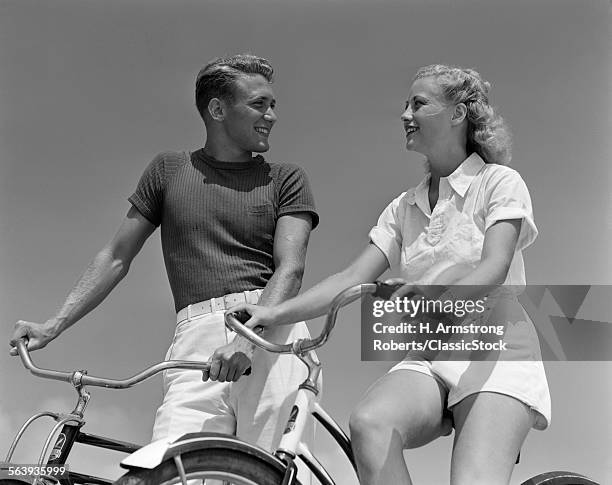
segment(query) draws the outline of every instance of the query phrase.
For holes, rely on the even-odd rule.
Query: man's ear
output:
[[[207,109],[212,119],[216,121],[223,121],[225,117],[225,106],[223,101],[218,98],[211,98],[211,100],[209,101]]]
[[[454,124],[459,124],[463,122],[466,118],[467,114],[467,108],[465,104],[463,103],[458,103],[455,107],[451,119],[451,123]]]

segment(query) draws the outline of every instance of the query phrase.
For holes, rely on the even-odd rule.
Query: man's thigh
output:
[[[237,423],[236,433],[238,437],[272,451],[278,446],[284,430],[300,384],[307,378],[307,367],[293,354],[275,355],[259,349],[254,354],[251,375],[243,377],[233,384],[230,393],[230,403],[235,412]],[[304,322],[289,326],[282,326],[264,336],[272,342],[287,343],[299,338],[307,338],[309,334]],[[304,441],[308,444],[312,443],[314,425],[305,431]]]
[[[235,412],[237,423],[236,434],[239,438],[272,452],[278,447],[294,404],[299,385],[307,378],[307,367],[294,355],[283,355],[271,354],[258,349],[254,355],[251,375],[242,377],[238,382],[234,383],[230,395],[230,401]],[[281,343],[288,343],[299,338],[308,338],[309,334],[304,322],[291,326],[283,326],[272,332],[267,332],[265,337],[271,341]],[[302,442],[312,450],[314,446],[314,420],[311,416],[307,422],[302,435]],[[302,484],[310,484],[312,480],[311,472],[298,460],[298,476]]]
[[[176,438],[186,433],[204,431],[219,432],[235,434],[236,423],[234,413],[229,403],[230,384],[212,381],[202,382],[202,371],[180,370],[170,370],[163,373],[164,397],[163,402],[157,412],[153,432],[153,440],[164,438]],[[207,361],[214,350],[227,342],[228,338],[223,321],[223,312],[215,312],[178,323],[173,340],[166,356],[166,360]]]

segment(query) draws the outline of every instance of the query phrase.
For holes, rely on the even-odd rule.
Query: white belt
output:
[[[240,303],[244,303],[257,304],[258,300],[263,290],[256,290],[246,291],[239,293],[230,294],[220,297],[212,298],[209,300],[189,305],[180,310],[177,314],[177,323],[197,317],[201,315],[217,311],[224,311]]]

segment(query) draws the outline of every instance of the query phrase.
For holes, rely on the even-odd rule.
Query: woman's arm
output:
[[[378,247],[370,243],[360,255],[344,270],[329,277],[319,283],[302,294],[272,307],[267,307],[245,304],[238,305],[228,310],[228,312],[246,311],[252,316],[247,325],[252,328],[258,326],[272,326],[292,323],[317,317],[327,312],[335,296],[346,288],[359,284],[371,282],[381,275],[389,266],[386,257]]]
[[[481,261],[473,271],[455,282],[456,285],[468,285],[477,286],[500,285],[505,281],[514,255],[521,227],[522,219],[509,219],[507,220],[501,220],[495,223],[486,231],[483,246]]]
[[[416,295],[422,295],[429,299],[462,299],[469,300],[483,295],[488,289],[502,284],[505,280],[514,255],[521,228],[522,220],[518,219],[499,220],[490,227],[485,234],[481,259],[477,266],[473,269],[466,265],[452,266],[437,277],[433,285],[405,285],[401,287],[391,295],[390,300],[406,297],[410,298]],[[398,284],[402,282],[401,278],[395,278],[385,281],[390,284]],[[452,295],[448,293],[443,295],[448,285],[452,285]]]

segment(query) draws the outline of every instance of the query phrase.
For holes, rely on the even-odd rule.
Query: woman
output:
[[[270,308],[242,304],[231,311],[245,310],[252,315],[247,326],[269,326],[317,317],[326,312],[334,295],[352,285],[373,281],[390,267],[399,264],[405,287],[396,294],[403,295],[417,290],[416,284],[450,284],[476,286],[526,284],[521,251],[533,242],[537,234],[533,219],[529,194],[519,174],[506,166],[510,159],[510,137],[502,119],[495,113],[488,100],[489,84],[474,70],[438,65],[433,65],[418,70],[401,118],[405,128],[407,149],[423,154],[427,159],[428,174],[418,186],[402,194],[389,204],[370,233],[370,244],[348,267],[295,298]],[[450,432],[451,418],[456,429],[451,466],[451,485],[508,484],[519,449],[531,427],[544,429],[550,420],[550,398],[533,326],[521,308],[521,316],[512,327],[513,349],[503,360],[484,362],[455,361],[407,357],[373,385],[353,412],[349,423],[361,484],[412,484],[403,458],[402,449],[420,446]]]

